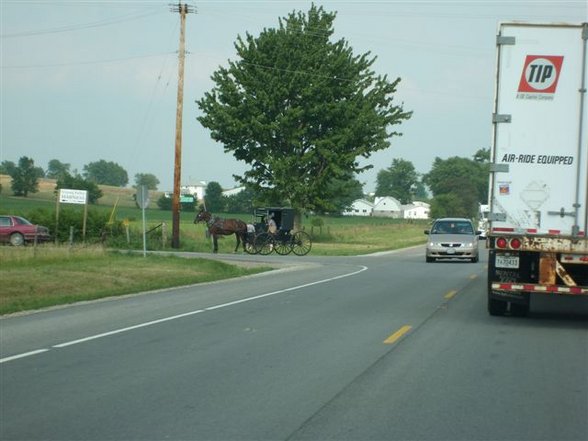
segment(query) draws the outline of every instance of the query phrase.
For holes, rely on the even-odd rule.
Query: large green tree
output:
[[[57,159],[53,159],[49,161],[47,170],[46,177],[52,179],[58,179],[62,177],[67,174],[70,174],[70,163],[63,163]]]
[[[488,158],[486,151],[482,149],[475,154],[473,159],[458,157],[452,157],[445,160],[437,157],[434,162],[431,171],[422,178],[433,194],[434,198],[431,208],[431,217],[439,217],[447,215],[468,217],[472,218],[476,216],[479,203],[486,203],[488,196]],[[450,207],[451,211],[447,214],[447,204],[443,205],[446,201],[451,201]]]
[[[0,163],[0,174],[11,175],[14,170],[16,169],[17,165],[12,161],[5,160]]]
[[[224,210],[225,205],[225,201],[222,192],[222,187],[218,182],[212,181],[207,184],[204,197],[205,201],[206,209],[211,212],[219,212]]]
[[[364,197],[362,183],[355,178],[350,173],[348,177],[334,179],[329,182],[327,188],[327,193],[328,197],[325,199],[317,201],[316,212],[322,214],[340,214],[347,209],[351,207],[353,202],[356,200]]]
[[[408,204],[412,202],[419,180],[419,176],[411,162],[403,159],[395,158],[390,167],[379,171],[377,175],[375,196],[391,196],[397,199],[403,204]]]
[[[148,173],[139,173],[135,175],[135,187],[137,188],[142,185],[144,185],[150,190],[157,190],[157,188],[160,183],[159,179],[155,175]]]
[[[123,187],[128,184],[128,174],[120,165],[111,161],[99,160],[100,161],[90,163],[84,166],[83,171],[83,176],[88,180],[100,185],[108,185],[112,186]]]
[[[345,39],[332,41],[335,15],[313,5],[307,13],[295,12],[280,20],[277,28],[266,28],[256,38],[248,33],[244,38],[238,37],[235,46],[238,58],[213,73],[214,87],[197,102],[202,114],[198,119],[203,126],[210,129],[212,138],[224,145],[224,150],[251,167],[241,176],[234,176],[239,182],[250,187],[267,199],[284,201],[301,210],[321,208],[322,202],[332,196],[328,193],[332,182],[366,170],[371,165],[360,165],[359,158],[369,158],[373,152],[389,148],[391,137],[401,135],[391,128],[410,118],[411,114],[392,102],[400,77],[390,82],[386,76],[378,76],[371,70],[375,59],[370,53],[355,55]]]
[[[15,196],[20,196],[27,197],[29,193],[34,193],[38,192],[38,179],[43,176],[43,170],[34,166],[34,160],[28,157],[24,156],[19,159],[18,165],[9,171],[12,179],[11,188]]]
[[[255,193],[251,189],[245,188],[243,190],[236,194],[228,196],[224,196],[225,206],[225,211],[229,213],[252,213],[254,208],[254,204],[259,202],[255,200]]]

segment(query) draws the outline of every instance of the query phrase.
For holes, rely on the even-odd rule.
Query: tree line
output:
[[[56,179],[56,190],[63,188],[88,190],[89,203],[95,203],[103,194],[97,185],[104,185],[124,187],[128,184],[128,175],[125,169],[118,164],[111,161],[100,160],[95,162],[91,162],[84,166],[81,174],[75,170],[71,171],[71,165],[55,159],[50,160],[46,172],[42,167],[36,166],[33,159],[26,156],[19,158],[18,164],[7,160],[0,162],[0,174],[5,174],[11,177],[11,189],[14,195],[26,197],[31,193],[36,193],[38,189],[38,183],[40,178]],[[156,190],[160,182],[154,174],[144,173],[135,174],[135,187],[145,185],[151,190]]]
[[[330,185],[328,192],[330,211],[316,211],[322,214],[339,214],[348,209],[356,199],[364,198],[369,200],[379,196],[391,196],[397,199],[403,204],[409,204],[415,200],[431,202],[431,214],[433,218],[449,216],[475,217],[479,203],[486,203],[488,196],[488,183],[490,154],[488,149],[479,149],[472,158],[453,157],[446,159],[436,158],[430,171],[422,175],[417,172],[412,162],[402,159],[394,159],[389,167],[378,172],[376,180],[376,189],[374,195],[364,195],[362,184],[355,177],[336,181]],[[70,166],[55,159],[50,161],[46,172],[40,167],[35,166],[34,161],[23,155],[17,165],[9,161],[0,162],[0,174],[6,174],[12,177],[11,188],[15,196],[27,196],[38,191],[38,180],[44,177],[56,180],[56,190],[63,188],[88,190],[89,203],[95,204],[103,194],[98,185],[111,185],[115,182],[122,183],[121,176],[126,176],[126,171],[116,164],[103,160],[85,165],[83,175],[70,171]],[[221,184],[212,180],[205,189],[205,203],[208,210],[215,212],[251,212],[254,207],[264,205],[282,205],[280,200],[265,199],[252,188],[245,186],[243,190],[235,195],[225,196]],[[135,174],[135,187],[146,185],[149,190],[157,190],[158,180],[153,174]],[[163,194],[157,201],[158,208],[171,211],[171,199]],[[183,203],[183,210],[194,209],[194,203]]]

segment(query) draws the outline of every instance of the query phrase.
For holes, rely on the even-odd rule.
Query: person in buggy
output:
[[[274,219],[274,215],[275,214],[271,213],[267,222],[268,230],[268,231],[270,234],[274,234],[277,232],[278,228],[278,227]]]

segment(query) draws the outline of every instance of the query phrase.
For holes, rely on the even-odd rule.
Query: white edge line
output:
[[[51,349],[38,349],[40,350],[36,350],[25,353],[20,354],[0,359],[0,364],[6,362],[12,361],[18,359],[27,357],[39,354],[45,352],[49,351]]]
[[[280,290],[243,299],[202,309],[193,311],[148,322],[95,335],[51,346],[51,348],[62,348],[121,333],[158,324],[169,321],[205,312],[223,308],[279,294],[304,288],[352,276],[361,273],[369,268],[365,266],[361,266],[359,270],[346,274],[329,278]],[[49,349],[41,349],[0,359],[0,364],[18,359],[36,355],[51,350]]]
[[[206,310],[196,310],[190,312],[148,322],[103,333],[59,344],[51,346],[54,348],[61,348],[85,342],[108,336],[126,332],[132,330],[150,326],[153,325],[193,315],[204,312]]]

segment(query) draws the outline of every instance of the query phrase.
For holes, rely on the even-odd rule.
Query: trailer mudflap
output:
[[[541,253],[540,260],[539,283],[543,285],[555,285],[556,280],[557,270],[556,272],[557,261],[555,253]]]

